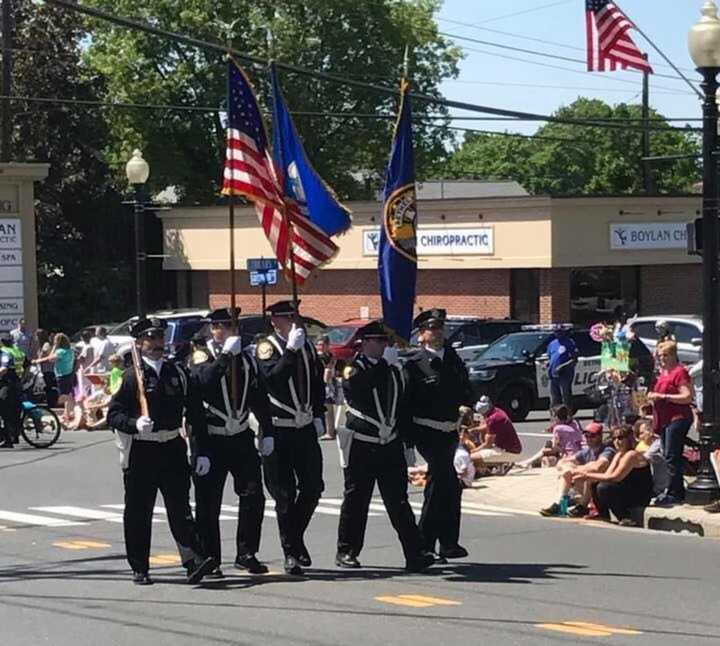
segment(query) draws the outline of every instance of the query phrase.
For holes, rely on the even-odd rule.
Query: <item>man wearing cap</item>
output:
[[[256,557],[259,546],[265,506],[260,459],[249,424],[249,412],[253,412],[260,425],[259,448],[263,455],[270,455],[273,450],[273,433],[266,390],[259,382],[257,365],[254,358],[242,352],[242,339],[233,333],[231,310],[225,308],[212,311],[207,318],[212,333],[205,346],[206,352],[193,354],[192,374],[199,384],[207,421],[211,459],[210,472],[204,476],[194,476],[197,521],[204,548],[216,561],[221,562],[220,515],[224,486],[228,474],[232,475],[235,493],[239,496],[235,567],[257,575],[269,570]],[[218,567],[212,576],[221,577],[222,573]]]
[[[478,429],[483,441],[474,447],[470,454],[476,468],[481,468],[487,465],[511,465],[522,451],[522,446],[514,426],[505,411],[495,406],[488,396],[482,396],[475,405],[475,411],[481,415],[483,420]]]
[[[216,568],[217,561],[204,555],[189,504],[190,472],[187,456],[187,446],[180,434],[184,415],[191,444],[194,470],[199,475],[206,475],[210,468],[207,447],[207,425],[198,387],[179,365],[163,358],[165,321],[153,318],[139,320],[130,333],[137,341],[141,355],[140,362],[125,372],[120,388],[111,401],[107,415],[110,427],[116,430],[116,441],[121,453],[121,463],[125,490],[124,529],[127,558],[133,572],[133,582],[141,586],[153,583],[148,574],[153,511],[158,490],[163,496],[170,528],[178,547],[183,564],[188,572],[188,583],[195,584]],[[146,401],[148,414],[142,413]]]
[[[468,552],[459,543],[462,488],[454,467],[454,457],[459,441],[458,432],[459,409],[461,405],[471,406],[474,399],[467,370],[459,356],[445,341],[444,334],[445,310],[433,309],[420,314],[413,323],[419,332],[418,338],[421,348],[405,364],[408,376],[409,404],[411,428],[410,438],[428,464],[427,483],[424,492],[424,502],[419,524],[426,551],[434,552],[439,541],[438,562],[450,558],[465,558]]]
[[[558,501],[553,503],[548,507],[540,510],[540,514],[547,517],[560,515],[562,509],[561,504],[563,497],[568,496],[571,489],[575,488],[580,495],[574,506],[570,507],[567,512],[569,516],[578,518],[585,517],[589,514],[589,506],[591,499],[592,491],[591,482],[579,480],[573,481],[575,477],[590,473],[602,473],[606,471],[615,453],[614,447],[603,445],[603,425],[597,422],[590,422],[585,426],[583,433],[587,446],[576,453],[570,458],[561,459],[557,466],[558,472]]]
[[[347,405],[347,417],[346,428],[338,429],[338,444],[341,450],[341,462],[344,472],[344,495],[339,523],[336,564],[344,568],[361,568],[357,557],[362,549],[372,493],[377,482],[387,512],[400,540],[408,571],[422,571],[434,562],[433,554],[423,553],[422,540],[407,495],[407,467],[402,440],[399,434],[401,410],[404,406],[405,379],[396,348],[388,347],[388,335],[381,322],[375,321],[359,329],[357,334],[361,342],[360,352],[352,363],[343,372],[343,388]]]
[[[304,330],[298,321],[299,315],[294,303],[290,301],[281,301],[268,307],[274,332],[256,345],[256,353],[260,374],[267,390],[274,431],[274,452],[264,459],[265,480],[269,491],[274,499],[281,544],[285,557],[284,567],[287,573],[297,575],[302,573],[302,566],[310,567],[311,559],[304,542],[304,535],[324,488],[322,476],[323,462],[318,438],[324,434],[325,392],[322,368],[313,345],[307,341]]]
[[[549,359],[548,366],[548,374],[550,385],[550,403],[551,409],[563,404],[573,411],[572,398],[572,386],[575,376],[575,369],[577,362],[577,348],[567,329],[561,326],[555,329],[554,334],[555,338],[549,343],[547,351]]]

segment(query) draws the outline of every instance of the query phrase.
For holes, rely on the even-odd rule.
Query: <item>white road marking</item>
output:
[[[0,510],[0,520],[7,521],[21,525],[53,527],[59,527],[85,525],[88,523],[43,516]]]
[[[70,506],[48,506],[46,507],[31,507],[28,509],[32,510],[85,519],[90,520],[105,520],[110,522],[123,523],[123,518],[122,514],[93,509]]]

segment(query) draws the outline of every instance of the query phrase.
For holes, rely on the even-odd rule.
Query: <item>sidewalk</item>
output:
[[[488,477],[477,480],[472,488],[464,491],[464,499],[469,502],[506,509],[518,513],[539,515],[539,510],[557,500],[557,471],[553,468],[547,469],[534,469],[522,472],[514,472],[502,477]],[[689,533],[711,538],[720,538],[720,514],[709,514],[700,507],[684,505],[670,508],[638,508],[634,519],[643,523],[643,527],[653,530]]]

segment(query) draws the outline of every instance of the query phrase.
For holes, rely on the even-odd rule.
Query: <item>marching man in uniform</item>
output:
[[[313,345],[307,341],[304,329],[297,324],[298,313],[292,301],[282,301],[267,307],[275,332],[257,344],[256,352],[260,373],[268,393],[274,431],[274,452],[264,459],[265,478],[268,489],[275,501],[280,540],[285,557],[284,568],[287,573],[297,575],[302,573],[302,566],[310,567],[311,559],[304,542],[304,535],[324,488],[322,476],[323,462],[318,438],[324,434],[325,390],[322,368]]]
[[[256,574],[266,573],[269,569],[255,557],[259,547],[265,506],[260,459],[249,424],[249,412],[253,412],[260,425],[258,445],[262,455],[269,456],[274,449],[267,394],[258,379],[258,369],[254,358],[242,352],[242,339],[233,335],[231,311],[226,308],[213,311],[208,316],[211,332],[205,351],[199,349],[194,353],[192,373],[199,385],[207,418],[209,447],[212,460],[210,471],[206,476],[194,476],[197,521],[204,548],[216,561],[221,562],[220,515],[224,487],[228,472],[233,476],[234,489],[239,498],[235,567]],[[220,578],[223,574],[219,568],[212,575]],[[233,378],[235,391],[234,396],[232,390]]]
[[[124,530],[127,558],[133,573],[133,582],[139,585],[150,585],[152,581],[149,576],[149,561],[153,512],[158,490],[163,496],[169,524],[191,584],[197,583],[217,566],[215,559],[204,555],[189,504],[190,474],[186,442],[180,434],[184,414],[191,442],[195,472],[201,476],[208,473],[210,465],[206,447],[207,428],[199,392],[189,379],[183,368],[163,357],[165,320],[154,319],[140,319],[132,329],[132,335],[140,345],[140,356],[133,347],[133,367],[125,372],[121,386],[110,403],[108,417],[109,426],[116,430],[117,443],[120,448],[125,491]]]
[[[424,502],[419,525],[423,537],[425,550],[434,552],[439,541],[439,562],[454,558],[464,558],[469,554],[459,543],[462,489],[454,467],[454,456],[459,442],[458,431],[459,409],[460,405],[471,406],[474,399],[466,367],[458,355],[444,340],[445,310],[433,309],[421,313],[413,323],[419,330],[419,339],[422,349],[409,358],[405,365],[408,377],[409,401],[412,425],[411,440],[428,464],[427,483],[424,492]]]
[[[434,562],[434,555],[423,552],[421,536],[407,497],[407,468],[403,443],[399,435],[399,421],[404,404],[405,377],[398,361],[398,350],[388,346],[388,335],[381,322],[375,321],[359,329],[357,334],[362,343],[360,353],[343,374],[343,388],[347,404],[347,428],[338,429],[338,442],[344,474],[345,486],[338,533],[336,564],[344,568],[361,568],[357,558],[363,546],[370,502],[376,480],[392,525],[400,538],[408,571],[422,571]]]

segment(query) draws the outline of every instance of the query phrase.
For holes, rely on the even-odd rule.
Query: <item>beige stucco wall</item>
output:
[[[439,256],[420,256],[420,266],[424,269],[483,269],[551,266],[551,244],[550,199],[541,198],[506,198],[424,201],[419,203],[420,233],[428,227],[458,233],[468,229],[491,228],[494,235],[493,253],[485,255]],[[229,240],[227,236],[228,216],[226,207],[178,208],[161,214],[165,233],[165,269],[187,269],[202,270],[227,269],[229,260]],[[341,251],[328,269],[371,269],[377,266],[376,256],[363,254],[363,232],[379,228],[381,207],[378,202],[357,202],[349,204],[353,212],[353,229],[335,239]],[[258,223],[254,210],[239,207],[236,211],[236,267],[244,268],[247,257],[272,256],[272,251]]]
[[[676,249],[611,250],[610,234],[611,224],[624,225],[647,223],[687,223],[698,217],[702,205],[701,198],[681,198],[659,197],[649,198],[625,197],[596,199],[589,198],[567,199],[554,199],[552,203],[552,254],[554,267],[683,264],[700,262],[698,257],[688,255],[685,247]]]

